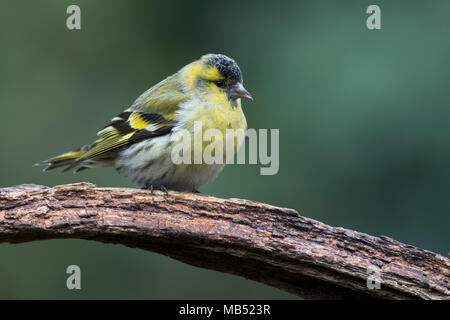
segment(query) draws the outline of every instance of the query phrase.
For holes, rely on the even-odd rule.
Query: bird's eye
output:
[[[217,80],[216,82],[215,80],[215,85],[220,88],[224,87],[225,83],[223,80]]]

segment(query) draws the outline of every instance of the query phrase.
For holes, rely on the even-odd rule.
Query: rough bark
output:
[[[234,274],[279,288],[305,298],[341,299],[346,298],[364,299],[371,298],[398,299],[450,299],[450,260],[444,256],[401,243],[387,237],[376,237],[355,231],[330,226],[301,216],[294,210],[238,199],[220,199],[199,194],[171,192],[167,195],[161,192],[121,188],[96,188],[93,184],[80,183],[51,188],[35,185],[24,185],[0,189],[0,243],[17,243],[47,239],[66,238],[77,238],[124,245],[160,253],[192,265]],[[371,265],[381,269],[381,289],[367,289],[368,269]]]

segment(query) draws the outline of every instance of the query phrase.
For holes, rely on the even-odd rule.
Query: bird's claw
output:
[[[165,196],[168,196],[169,194],[168,190],[165,186],[161,185],[162,186],[155,187],[152,185],[150,185],[145,188],[146,189],[150,190],[150,191],[152,195],[154,194],[154,190],[158,190],[163,192]]]

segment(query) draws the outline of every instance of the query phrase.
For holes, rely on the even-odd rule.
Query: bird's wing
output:
[[[112,119],[111,123],[98,132],[99,138],[91,144],[70,152],[60,155],[37,164],[47,167],[43,170],[48,170],[60,167],[67,166],[63,171],[67,171],[80,165],[77,171],[85,169],[91,166],[112,165],[117,153],[121,148],[149,138],[165,135],[170,133],[176,124],[175,113],[179,108],[181,103],[189,100],[189,96],[183,93],[183,88],[178,81],[177,74],[175,74],[162,81],[142,94],[133,104],[131,107]]]
[[[176,124],[175,113],[179,108],[181,103],[189,100],[189,96],[183,92],[183,88],[178,80],[178,74],[174,74],[149,89],[136,99],[132,106],[119,115],[112,119],[111,123],[97,133],[101,137],[88,147],[88,151],[75,162],[79,163],[91,159],[95,160],[111,154],[111,151],[115,151],[119,148],[150,138],[163,135],[170,133],[172,129]],[[67,171],[78,164],[74,163],[66,169]]]
[[[175,124],[175,122],[166,118],[160,114],[156,113],[133,111],[126,111],[112,119],[111,123],[98,132],[99,138],[90,145],[84,148],[83,154],[62,171],[67,171],[87,161],[101,161],[110,158],[111,155],[120,148],[130,145],[143,140],[163,135],[170,133]]]

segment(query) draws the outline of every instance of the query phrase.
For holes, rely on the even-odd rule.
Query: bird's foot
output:
[[[165,196],[168,196],[169,194],[168,189],[164,186],[162,185],[158,187],[159,190],[163,192],[164,192]]]
[[[154,194],[154,190],[158,190],[163,192],[166,195],[164,196],[168,196],[169,194],[168,190],[165,186],[161,185],[156,187],[152,185],[148,185],[150,186],[146,186],[145,189],[150,190],[150,191],[152,195]]]

